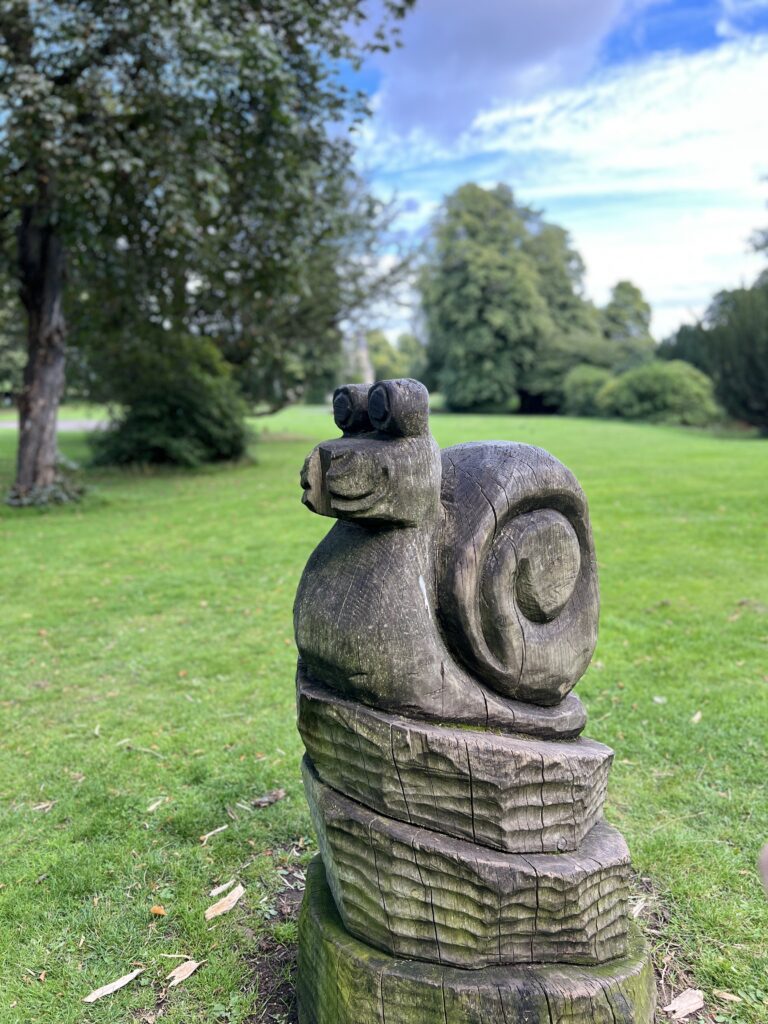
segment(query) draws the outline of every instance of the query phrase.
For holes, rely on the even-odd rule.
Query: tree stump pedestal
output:
[[[598,967],[542,964],[485,968],[473,971],[390,956],[353,937],[344,926],[327,883],[321,858],[316,856],[307,874],[307,885],[299,926],[299,1024],[468,1024],[653,1024],[655,999],[653,971],[645,942],[636,927],[630,930],[627,955]]]
[[[311,510],[340,519],[309,560],[296,599],[298,725],[307,751],[301,770],[321,853],[309,869],[299,931],[298,1001],[301,1024],[654,1024],[655,985],[648,947],[627,914],[630,856],[622,835],[602,819],[612,750],[580,735],[587,717],[572,689],[590,661],[596,640],[598,601],[596,566],[586,500],[572,473],[541,449],[506,443],[459,445],[440,454],[427,429],[427,393],[416,381],[388,381],[370,388],[354,385],[337,391],[333,409],[345,437],[317,446],[301,473],[305,502]]]

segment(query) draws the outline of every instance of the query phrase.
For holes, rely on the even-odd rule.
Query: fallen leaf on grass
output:
[[[678,1021],[703,1008],[704,1004],[703,991],[689,988],[679,995],[667,1006],[663,1008],[665,1012],[671,1014],[673,1021]]]
[[[742,1001],[740,997],[727,991],[721,990],[713,990],[713,995],[719,999],[728,1002],[738,1003]]]
[[[152,813],[158,809],[165,800],[165,797],[160,797],[152,802],[147,808],[147,813]]]
[[[667,703],[667,696],[654,696],[652,699],[655,704],[663,705]]]
[[[200,836],[199,839],[203,846],[205,846],[210,838],[217,834],[221,833],[229,827],[228,825],[224,825],[212,830],[205,834]]]
[[[92,1003],[119,990],[127,985],[143,972],[144,968],[139,968],[106,985],[91,992],[83,1001],[87,1003]]]
[[[150,913],[154,916],[167,916],[167,912],[162,905],[153,905],[150,909]]]
[[[167,981],[170,981],[170,987],[175,987],[191,976],[204,962],[199,962],[195,960],[188,960],[174,968],[166,978]]]
[[[244,887],[240,883],[220,900],[205,910],[205,920],[210,920],[228,912],[232,910],[243,896],[245,891]]]
[[[49,801],[42,802],[32,806],[31,810],[34,812],[49,813],[57,801],[53,800]]]
[[[235,884],[236,880],[233,878],[227,882],[220,885],[216,887],[209,892],[209,897],[216,897],[220,895],[225,892]]]
[[[758,866],[766,892],[768,894],[768,843],[762,849],[760,855],[759,854]]]
[[[254,807],[263,808],[270,806],[279,801],[285,798],[287,794],[285,789],[280,788],[271,791],[251,801]]]
[[[691,724],[699,724],[702,719],[702,713],[700,710],[695,712],[691,719]]]

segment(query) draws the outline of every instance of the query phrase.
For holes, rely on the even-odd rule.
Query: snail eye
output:
[[[343,391],[338,391],[335,396],[333,402],[333,411],[336,424],[342,429],[349,421],[352,412],[352,408],[348,394]]]
[[[368,409],[369,417],[373,425],[379,430],[386,431],[390,418],[391,412],[388,391],[383,385],[377,385],[369,392]]]
[[[334,419],[337,425],[345,434],[367,432],[372,429],[371,423],[368,416],[368,385],[346,385],[336,389],[333,398],[333,407]]]

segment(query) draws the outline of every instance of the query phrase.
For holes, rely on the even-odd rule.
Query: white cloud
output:
[[[577,80],[592,66],[600,43],[631,6],[648,4],[648,0],[509,0],[420,0],[402,25],[403,48],[383,57],[379,65],[385,77],[378,101],[381,119],[405,133],[427,120],[431,133],[447,140],[466,127],[481,104],[501,98],[529,96],[543,87],[553,87]]]
[[[419,126],[406,138],[375,125],[365,141],[364,155],[382,189],[395,185],[412,203],[407,226],[414,230],[442,195],[464,180],[508,181],[523,200],[543,207],[552,218],[570,230],[587,263],[589,293],[600,303],[618,277],[631,277],[644,291],[654,307],[656,333],[662,336],[693,315],[701,315],[713,292],[751,280],[763,264],[746,246],[751,231],[768,221],[768,186],[759,179],[768,173],[768,105],[765,101],[768,60],[768,35],[730,40],[716,49],[690,55],[668,54],[603,72],[581,87],[549,92],[534,100],[511,102],[483,111],[453,146],[433,141]]]
[[[724,38],[737,38],[745,32],[744,24],[752,17],[768,10],[768,0],[720,0],[721,15],[716,26],[717,33]]]

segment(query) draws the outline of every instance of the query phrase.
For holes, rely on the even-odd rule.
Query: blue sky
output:
[[[371,96],[375,115],[360,133],[359,163],[377,191],[386,196],[397,194],[404,209],[399,226],[416,236],[423,234],[442,196],[469,179],[489,186],[501,180],[570,231],[587,264],[587,294],[601,304],[614,281],[627,276],[639,285],[652,303],[658,338],[702,314],[715,290],[751,281],[765,264],[747,246],[750,233],[768,220],[768,90],[768,0],[419,0],[403,27],[403,48],[366,67],[365,85]],[[394,306],[379,313],[392,332],[407,326],[407,315]]]

